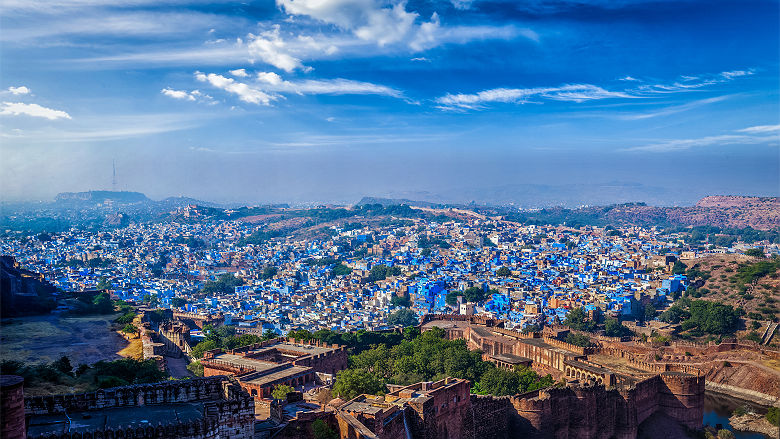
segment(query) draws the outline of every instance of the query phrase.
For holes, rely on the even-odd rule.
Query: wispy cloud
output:
[[[403,93],[396,89],[378,84],[339,78],[334,79],[289,81],[284,79],[274,72],[257,72],[255,82],[239,82],[233,79],[217,74],[196,72],[196,79],[202,82],[207,82],[213,86],[238,96],[240,100],[249,103],[267,105],[276,100],[283,98],[282,94],[315,95],[377,95],[398,98],[403,98]],[[183,94],[179,94],[181,99],[187,99]]]
[[[742,132],[754,134],[757,133],[763,133],[780,132],[780,124],[776,125],[769,125],[755,126],[742,129],[737,131]]]
[[[709,75],[705,78],[689,76],[682,76],[680,81],[669,84],[643,84],[633,88],[626,88],[622,90],[608,90],[601,86],[590,84],[570,84],[554,87],[520,88],[500,88],[490,89],[471,94],[447,94],[434,100],[440,109],[461,111],[465,110],[484,109],[488,103],[521,103],[537,102],[533,99],[579,102],[577,103],[593,100],[619,98],[645,98],[660,94],[687,92],[715,84],[727,82],[739,77],[752,75],[754,71],[750,70],[739,70]],[[621,115],[617,117],[628,120],[636,120],[668,115],[688,110],[700,106],[724,100],[728,96],[720,96],[671,107],[659,111],[630,115]],[[641,82],[643,80],[628,76],[618,79],[627,82]]]
[[[648,112],[628,114],[620,114],[616,116],[617,119],[626,120],[641,120],[659,117],[667,116],[687,111],[711,104],[721,102],[726,100],[731,97],[728,95],[724,96],[721,96],[693,101],[685,104],[670,106],[657,110]]]
[[[471,8],[474,0],[450,0],[454,8],[460,10],[467,10]]]
[[[0,115],[9,115],[16,116],[23,115],[44,118],[51,120],[64,119],[71,119],[70,115],[64,111],[44,107],[37,104],[30,104],[15,102],[3,102],[0,105]]]
[[[592,100],[614,98],[629,98],[633,96],[623,92],[607,90],[598,86],[590,84],[568,84],[556,87],[528,88],[519,89],[501,88],[486,90],[473,94],[448,94],[435,100],[439,107],[445,109],[478,109],[489,103],[526,103],[531,102],[535,99],[576,102],[582,102]]]
[[[738,70],[722,72],[717,74],[713,74],[693,76],[681,76],[680,80],[670,83],[643,84],[635,89],[636,93],[644,94],[661,93],[672,93],[684,91],[690,91],[721,83],[725,83],[741,77],[754,75],[755,71],[751,69],[746,70]]]
[[[288,81],[283,79],[278,75],[272,72],[258,72],[257,77],[264,90],[268,91],[294,93],[297,94],[326,94],[337,95],[350,94],[365,95],[369,94],[389,96],[399,98],[404,95],[401,91],[382,85],[372,83],[339,78],[333,79],[317,80]]]
[[[16,130],[0,133],[3,138],[19,141],[28,141],[56,143],[61,142],[84,142],[121,140],[183,130],[193,128],[198,125],[200,116],[163,113],[157,114],[131,115],[113,115],[85,117],[73,122],[74,126],[69,123],[67,128],[50,128],[35,130]]]
[[[23,95],[28,94],[30,93],[30,89],[28,87],[24,86],[14,87],[12,86],[7,89],[7,91],[14,95]]]
[[[732,145],[742,145],[757,144],[778,145],[780,142],[780,138],[777,134],[771,135],[760,135],[763,134],[780,131],[780,126],[761,126],[747,128],[735,131],[751,134],[728,134],[700,137],[701,138],[667,140],[640,146],[625,149],[624,151],[667,152],[686,150],[693,148]]]

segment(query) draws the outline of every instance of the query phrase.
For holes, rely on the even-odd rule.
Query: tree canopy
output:
[[[586,331],[590,332],[596,327],[596,323],[589,319],[588,319],[586,311],[581,307],[575,307],[568,312],[564,321],[564,324],[575,330]]]
[[[414,326],[418,324],[418,318],[416,314],[411,310],[407,308],[402,308],[390,314],[387,318],[388,324],[394,326],[399,325],[405,327],[410,326]]]
[[[389,267],[385,265],[381,264],[373,267],[370,272],[368,278],[369,281],[373,282],[386,279],[387,277],[400,275],[401,271],[400,267],[395,266]]]
[[[215,281],[207,281],[201,291],[207,294],[229,294],[234,292],[236,286],[240,286],[244,284],[244,280],[229,273],[220,275]]]

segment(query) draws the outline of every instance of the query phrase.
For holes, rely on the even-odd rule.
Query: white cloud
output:
[[[721,72],[721,76],[728,80],[739,77],[745,76],[749,76],[754,74],[754,70],[752,69],[748,69],[750,70],[740,70]]]
[[[282,78],[277,74],[273,72],[258,72],[257,75],[258,80],[262,82],[274,85],[279,84],[283,82]]]
[[[71,119],[71,116],[66,112],[43,107],[37,104],[31,104],[7,102],[3,102],[0,105],[0,115],[14,115],[12,116],[25,115],[35,117],[42,117],[50,120],[65,119]]]
[[[277,74],[272,72],[260,72],[256,75],[258,79],[262,84],[258,86],[267,92],[293,93],[296,94],[329,94],[333,95],[354,94],[358,94],[362,95],[371,94],[401,98],[404,95],[398,90],[382,85],[366,82],[350,80],[341,78],[322,80],[286,81]]]
[[[10,86],[7,90],[14,95],[21,95],[28,94],[30,93],[30,89],[25,86],[16,87]]]
[[[196,72],[196,79],[202,82],[207,82],[215,87],[236,95],[244,102],[256,104],[270,105],[271,101],[278,99],[278,96],[269,95],[259,89],[223,76],[211,73],[207,74]]]
[[[721,83],[725,83],[740,77],[754,75],[754,69],[740,70],[722,72],[718,74],[712,74],[696,76],[681,76],[681,81],[676,81],[670,84],[657,84],[643,85],[637,88],[637,91],[641,93],[671,93],[698,89],[712,85]]]
[[[305,15],[320,21],[335,25],[340,28],[351,32],[360,39],[374,42],[381,46],[408,40],[410,46],[415,50],[420,46],[420,38],[424,41],[430,39],[432,28],[438,27],[438,18],[434,16],[430,22],[416,24],[419,13],[406,11],[406,2],[395,0],[389,3],[378,0],[277,0],[277,5],[281,6],[288,14],[297,15]]]
[[[638,79],[630,76],[626,76],[622,78],[619,79],[622,81],[639,81]]]
[[[236,77],[240,77],[244,78],[249,76],[246,71],[246,70],[242,68],[243,69],[230,70],[229,73],[234,76]]]
[[[284,94],[313,95],[343,95],[347,94],[364,95],[375,95],[386,96],[404,99],[403,93],[396,89],[382,85],[366,82],[350,80],[341,78],[320,80],[287,81],[274,72],[258,72],[256,76],[257,80],[253,83],[242,83],[217,74],[207,74],[196,71],[196,79],[202,82],[207,82],[216,87],[237,95],[242,101],[251,103],[269,105],[273,101],[282,98]]]
[[[632,96],[623,92],[610,91],[591,84],[569,84],[557,87],[516,89],[501,88],[486,90],[473,94],[448,94],[435,100],[442,109],[476,109],[481,108],[488,103],[526,103],[536,98],[561,101],[580,102],[591,100],[613,98],[631,98]]]
[[[181,90],[176,90],[169,88],[161,89],[161,93],[174,99],[192,101],[206,102],[210,104],[216,104],[211,96],[203,93],[196,89],[191,91]]]
[[[365,95],[369,94],[389,96],[398,98],[402,97],[402,93],[395,89],[385,86],[371,83],[338,78],[339,79],[321,80],[308,80],[291,82],[285,81],[274,85],[273,90],[281,92],[289,92],[299,94],[324,94],[337,95],[352,94]]]
[[[450,0],[453,5],[455,9],[462,10],[466,10],[470,9],[474,0]]]
[[[165,88],[161,90],[161,93],[172,98],[176,99],[180,99],[193,101],[195,100],[195,96],[189,94],[187,91],[170,89],[171,88]]]
[[[780,124],[776,125],[766,125],[749,127],[744,129],[738,130],[739,132],[752,133],[750,134],[763,133],[780,132]]]
[[[279,26],[275,25],[272,30],[264,32],[257,36],[250,34],[249,37],[251,41],[247,44],[250,54],[271,65],[285,71],[290,72],[296,69],[303,69],[304,67],[301,60],[291,55],[288,47],[288,43],[283,40],[280,35]]]

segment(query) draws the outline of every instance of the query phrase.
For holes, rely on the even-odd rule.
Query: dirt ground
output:
[[[129,342],[111,329],[111,324],[118,314],[94,316],[66,317],[53,314],[49,315],[4,319],[0,325],[0,358],[7,360],[15,360],[33,364],[50,362],[58,359],[63,355],[67,355],[73,364],[90,364],[103,360],[113,360],[121,358],[118,352],[127,347]]]

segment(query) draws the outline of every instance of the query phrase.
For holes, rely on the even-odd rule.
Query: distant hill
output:
[[[616,209],[610,213],[614,217],[629,220],[636,218],[640,220],[647,218],[657,218],[672,224],[688,226],[708,226],[738,228],[751,227],[755,229],[767,230],[780,227],[780,197],[717,196],[711,196],[700,199],[694,206],[686,207],[670,207],[662,208],[646,206],[634,206],[622,209]]]
[[[63,203],[64,202],[77,202],[102,203],[108,200],[123,203],[134,203],[150,201],[144,194],[139,192],[119,191],[88,191],[84,192],[71,192],[59,193],[55,198],[55,202]]]
[[[423,207],[430,207],[430,208],[443,206],[441,204],[424,201],[417,201],[406,199],[397,199],[377,197],[363,197],[355,206],[360,206],[374,204],[379,204],[383,206],[403,205]]]
[[[643,203],[629,203],[598,207],[585,207],[577,209],[550,208],[529,212],[507,211],[507,218],[515,221],[545,224],[592,225],[602,226],[610,224],[617,225],[622,224],[651,226],[655,225],[666,226],[711,226],[723,228],[744,228],[749,227],[760,230],[770,230],[780,228],[780,197],[715,196],[710,196],[699,200],[694,206],[678,207],[667,207],[649,206]]]

